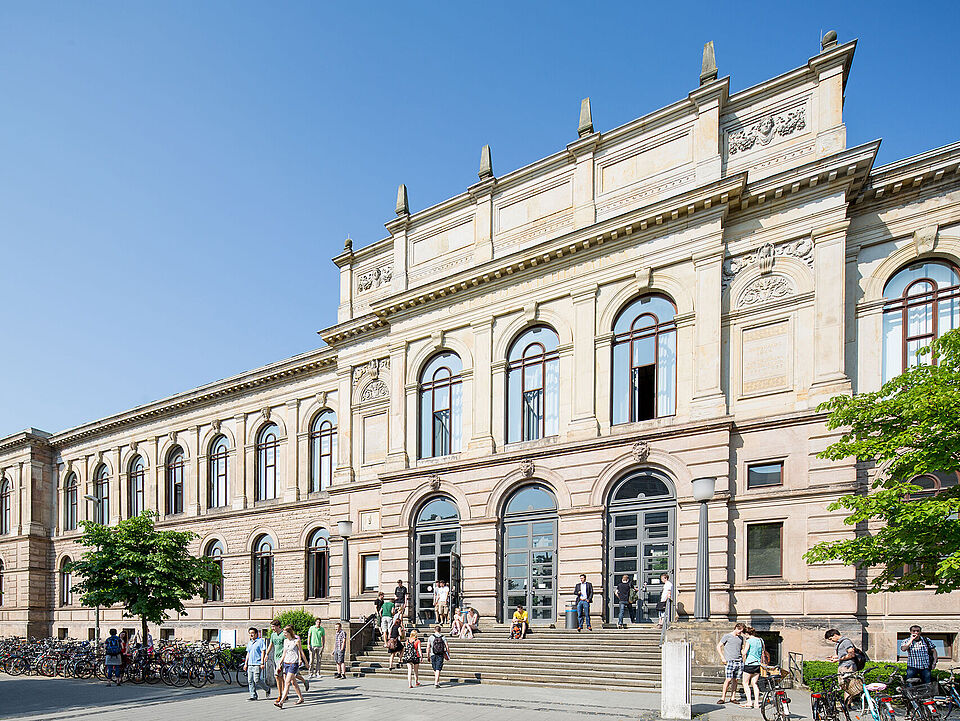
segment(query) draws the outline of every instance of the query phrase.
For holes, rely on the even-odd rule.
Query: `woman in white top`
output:
[[[297,706],[305,701],[296,679],[300,669],[300,664],[308,665],[300,640],[292,626],[287,625],[284,631],[285,638],[283,643],[282,666],[284,675],[282,695],[275,703],[278,708],[282,708],[284,703],[287,699],[291,684],[298,697]]]

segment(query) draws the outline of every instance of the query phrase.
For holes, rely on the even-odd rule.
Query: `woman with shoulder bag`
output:
[[[401,639],[403,632],[402,616],[396,615],[393,619],[390,628],[387,643],[387,650],[390,655],[390,659],[389,670],[393,670],[394,668],[399,666],[399,658],[403,648],[403,643]]]
[[[409,688],[420,687],[418,671],[422,656],[421,647],[417,630],[412,630],[409,635],[407,642],[404,648],[401,663],[406,664],[408,671],[408,682]]]
[[[758,681],[764,660],[765,649],[763,641],[757,635],[756,630],[752,627],[746,627],[743,633],[745,639],[742,650],[743,664],[743,685],[746,698],[746,702],[741,708],[748,708],[759,707],[759,686]]]

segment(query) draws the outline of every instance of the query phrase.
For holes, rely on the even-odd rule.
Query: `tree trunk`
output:
[[[142,632],[141,640],[144,647],[147,647],[147,643],[148,629],[147,621],[145,617],[141,616]]]

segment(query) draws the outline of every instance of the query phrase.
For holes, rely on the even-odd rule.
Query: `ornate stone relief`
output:
[[[724,289],[730,285],[739,273],[756,264],[760,266],[761,273],[768,273],[772,270],[774,259],[780,256],[790,256],[802,261],[812,269],[814,265],[813,242],[808,236],[799,239],[776,244],[765,243],[752,253],[728,259],[722,265],[722,284]]]
[[[327,404],[328,391],[321,391],[316,394],[315,399],[317,403],[320,407],[325,407]]]
[[[261,413],[262,417],[266,420],[269,420],[271,416],[271,408],[267,406],[268,407],[264,407],[261,409]]]
[[[390,370],[390,363],[389,358],[373,359],[365,364],[353,367],[353,383],[355,388],[365,376],[375,379],[379,378],[380,374]]]
[[[361,394],[360,401],[363,402],[371,401],[389,397],[389,390],[386,383],[378,378],[365,387]]]
[[[358,292],[363,292],[389,284],[392,280],[393,269],[392,265],[387,265],[364,272],[358,275],[357,280],[357,284]]]
[[[778,275],[772,275],[759,278],[750,283],[741,295],[738,306],[742,308],[760,304],[782,298],[793,294],[795,290],[792,283],[786,276]]]
[[[435,491],[439,490],[441,483],[441,478],[439,474],[435,473],[431,475],[429,479],[431,488]]]
[[[915,231],[913,238],[915,246],[916,254],[927,253],[933,251],[937,239],[939,227],[938,224],[932,224],[924,227]]]
[[[138,448],[138,444],[136,440],[131,440],[128,445],[129,445],[130,451],[136,453]]]
[[[645,441],[639,440],[632,445],[631,452],[634,459],[637,463],[645,462],[649,456],[650,450],[649,444]]]
[[[792,110],[768,114],[760,118],[747,127],[743,127],[728,134],[728,143],[730,156],[752,149],[757,145],[767,146],[777,137],[783,137],[805,128],[805,105]]]
[[[523,476],[527,478],[532,477],[536,470],[535,464],[533,460],[529,459],[525,459],[520,462],[520,471]]]
[[[177,441],[177,431],[170,431],[168,434],[168,438],[171,443],[176,443]]]
[[[219,432],[221,428],[221,421],[218,419],[216,419],[212,421],[211,425],[214,431],[215,432]]]

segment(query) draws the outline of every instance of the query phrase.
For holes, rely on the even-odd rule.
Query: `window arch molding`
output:
[[[527,477],[522,470],[518,468],[508,474],[499,481],[490,493],[483,517],[490,518],[501,518],[507,502],[513,492],[522,486],[533,484],[540,484],[545,486],[553,493],[558,505],[558,512],[572,507],[572,501],[565,481],[560,475],[549,469],[537,466],[533,475]]]
[[[439,487],[435,488],[431,483],[425,482],[409,494],[402,507],[400,513],[401,523],[409,528],[415,527],[417,515],[426,502],[437,496],[447,496],[456,504],[462,522],[471,520],[471,507],[468,499],[461,489],[454,485],[441,480]]]
[[[211,426],[207,428],[200,441],[201,457],[205,457],[209,456],[213,443],[221,436],[226,437],[231,454],[233,455],[237,446],[236,437],[233,431],[224,423],[217,429]]]
[[[674,497],[689,496],[692,492],[692,483],[693,477],[688,467],[673,455],[654,448],[647,448],[647,458],[642,464],[638,463],[630,446],[624,453],[609,463],[596,477],[591,489],[590,502],[593,506],[604,506],[617,484],[633,471],[647,469],[660,473],[670,479],[674,486]]]
[[[286,423],[279,413],[275,412],[271,412],[269,418],[265,418],[261,413],[248,422],[246,445],[255,445],[261,431],[266,427],[272,424],[278,426],[278,441],[282,443],[286,442],[289,437]]]
[[[257,527],[247,538],[244,548],[247,553],[254,553],[257,542],[264,536],[268,536],[273,542],[273,548],[274,552],[280,550],[280,546],[278,540],[279,537],[275,530],[269,527]],[[209,538],[214,538],[214,535]]]
[[[808,265],[799,259],[791,256],[782,255],[774,258],[771,274],[786,276],[792,282],[794,289],[793,295],[800,295],[814,292],[815,286],[813,271]],[[723,292],[722,297],[725,311],[735,308],[747,288],[758,279],[769,276],[761,272],[758,263],[741,270]],[[680,306],[676,302],[676,297],[671,292],[670,296],[674,301],[680,315]]]
[[[573,333],[569,321],[560,315],[550,310],[538,307],[533,321],[525,315],[519,315],[500,331],[495,331],[492,356],[494,363],[506,359],[510,349],[515,341],[528,329],[539,326],[547,326],[557,334],[561,351],[565,348],[573,347]]]
[[[872,274],[865,280],[863,296],[858,305],[871,303],[883,299],[883,293],[889,282],[900,270],[914,263],[931,262],[945,262],[960,266],[960,236],[939,233],[937,237],[935,250],[927,253],[918,253],[915,244],[907,238],[899,238],[904,245],[891,253],[879,263]]]
[[[474,367],[473,356],[469,347],[453,334],[443,333],[442,343],[438,345],[430,341],[422,343],[418,349],[409,357],[406,367],[406,385],[411,385],[417,383],[426,364],[430,360],[437,354],[445,352],[455,353],[460,358],[462,367],[461,373],[467,378],[473,375]]]
[[[339,405],[336,401],[335,390],[322,394],[318,394],[319,398],[315,396],[309,401],[301,405],[297,429],[298,435],[308,434],[312,423],[318,413],[325,410],[330,410],[340,417],[339,410]],[[319,402],[322,398],[323,403]]]
[[[651,283],[642,287],[633,279],[625,284],[608,299],[602,302],[598,299],[597,327],[604,333],[608,332],[612,328],[616,318],[633,300],[643,295],[651,294],[664,296],[671,300],[676,308],[678,317],[693,313],[693,300],[689,289],[672,275],[658,270],[652,274],[653,278]]]

